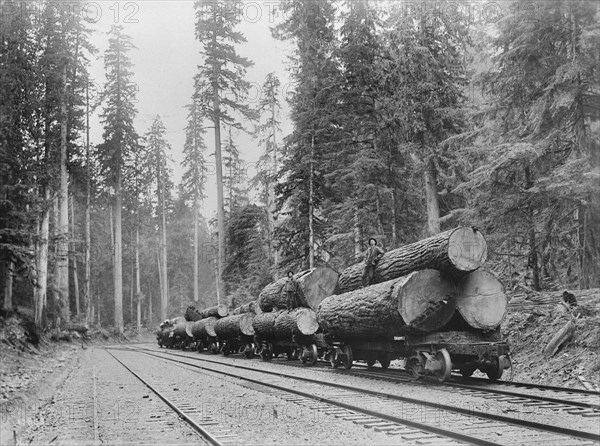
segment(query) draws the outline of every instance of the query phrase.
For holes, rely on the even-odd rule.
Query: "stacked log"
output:
[[[204,340],[210,337],[216,337],[216,333],[214,327],[218,319],[215,317],[210,317],[193,322],[191,328],[192,333],[195,340]]]
[[[412,272],[427,269],[433,269],[445,272],[455,277],[463,277],[465,274],[476,270],[484,264],[487,257],[487,247],[484,237],[476,228],[466,227],[459,227],[385,253],[380,260],[375,269],[373,284],[380,283],[407,275]],[[345,269],[339,277],[337,293],[340,294],[356,290],[362,287],[362,277],[364,269],[364,263],[359,263]]]
[[[298,297],[300,307],[316,309],[321,301],[333,293],[337,285],[338,273],[328,267],[319,267],[300,272],[294,275],[294,279],[297,281],[300,290]],[[287,297],[283,289],[288,277],[284,277],[266,286],[261,292],[257,301],[259,307],[262,312],[268,312],[287,309]]]
[[[440,329],[451,319],[456,307],[456,288],[453,282],[436,270],[427,269],[413,272],[403,277],[342,294],[331,296],[322,301],[317,311],[318,321],[325,334],[339,340],[350,339],[362,339],[393,340],[393,336],[400,336],[413,332],[428,332]]]
[[[500,281],[492,274],[482,270],[478,270],[467,275],[460,280],[457,287],[457,310],[463,318],[471,327],[479,329],[488,330],[494,329],[499,326],[506,316],[508,308],[508,299],[504,291],[504,288]]]
[[[229,316],[217,320],[214,326],[214,331],[220,340],[236,339],[242,335],[251,336],[255,335],[252,326],[252,320],[254,317],[250,312],[237,315]]]
[[[192,305],[188,306],[185,315],[185,319],[189,321],[195,321],[208,318],[213,317],[219,318],[227,316],[229,312],[227,305],[221,303],[220,305],[209,307],[202,310],[198,310]]]
[[[308,308],[297,308],[290,311],[286,310],[279,313],[274,322],[274,333],[277,338],[284,338],[291,339],[292,336],[299,335],[309,336],[314,334],[319,328],[316,312]]]
[[[230,315],[237,315],[247,313],[255,313],[260,312],[260,308],[258,305],[256,300],[247,303],[238,307],[231,311]]]
[[[275,321],[277,317],[282,311],[275,311],[273,312],[267,312],[258,314],[253,318],[252,325],[254,331],[256,336],[260,339],[273,339],[275,336]]]

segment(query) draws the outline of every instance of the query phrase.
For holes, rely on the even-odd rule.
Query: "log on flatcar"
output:
[[[427,269],[434,269],[443,271],[453,276],[460,277],[469,272],[475,271],[484,264],[487,257],[487,245],[483,236],[476,228],[466,227],[460,227],[436,235],[426,239],[386,252],[376,266],[372,284],[384,282],[408,275],[412,272]],[[338,280],[338,293],[345,293],[362,288],[363,263],[358,263],[343,270]]]

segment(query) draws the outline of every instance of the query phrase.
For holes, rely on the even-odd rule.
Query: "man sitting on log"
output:
[[[293,309],[297,307],[297,301],[296,297],[298,292],[298,285],[293,276],[293,272],[290,270],[287,274],[287,280],[284,286],[284,291],[287,297],[287,309],[291,311]]]
[[[366,251],[364,255],[365,262],[365,266],[362,278],[363,287],[370,285],[374,277],[375,271],[376,266],[380,259],[384,254],[384,250],[377,246],[377,240],[374,238],[369,238],[369,247]]]

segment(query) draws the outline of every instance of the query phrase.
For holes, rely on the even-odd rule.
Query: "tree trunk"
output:
[[[90,168],[91,156],[90,148],[89,99],[89,78],[86,87],[86,200],[85,223],[85,260],[84,291],[85,295],[84,298],[86,314],[86,323],[93,322],[93,316],[91,313],[92,302],[91,304],[91,218],[91,172]]]
[[[77,317],[81,316],[80,315],[80,296],[79,289],[78,270],[77,253],[75,247],[71,243],[71,256],[73,267],[73,280],[75,300],[76,312]],[[73,238],[75,238],[76,230],[75,219],[75,215],[74,200],[72,195],[71,198],[71,224],[72,230],[71,230]]]
[[[373,283],[379,283],[397,278],[422,269],[435,269],[447,272],[452,275],[460,276],[477,269],[484,264],[487,257],[487,247],[484,237],[476,228],[460,227],[434,236],[390,251],[384,254],[376,267]],[[338,293],[353,291],[362,287],[362,277],[364,269],[364,263],[358,263],[343,270],[338,281]]]
[[[139,222],[136,226],[135,252],[134,267],[135,265],[135,292],[137,304],[137,326],[138,330],[141,329],[141,304],[143,299],[141,291],[141,284],[140,271],[139,264],[140,266],[139,257]]]
[[[321,301],[330,295],[335,291],[338,277],[338,273],[328,267],[320,267],[310,270],[303,271],[294,275],[294,278],[297,282],[302,292],[299,297],[301,305],[308,308],[316,309]],[[283,309],[287,308],[287,297],[283,291],[283,289],[288,277],[284,277],[266,286],[261,292],[257,301],[259,307],[262,312],[269,312],[278,309]]]
[[[313,335],[319,328],[316,312],[311,309],[305,308],[297,308],[290,311],[283,311],[279,313],[274,323],[274,330],[275,336],[279,339],[291,339],[292,336],[297,335]]]
[[[39,234],[36,250],[36,284],[34,292],[34,323],[39,328],[44,328],[44,315],[46,307],[47,297],[48,258],[49,223],[50,215],[49,207],[47,207],[50,197],[48,188],[45,187],[44,198],[45,203],[39,230]]]
[[[226,292],[223,281],[220,276],[223,273],[225,264],[225,220],[224,201],[223,182],[220,123],[220,99],[219,95],[220,89],[218,79],[212,79],[213,97],[213,118],[215,141],[215,156],[216,170],[217,192],[217,215],[218,249],[218,271],[219,279],[217,283],[218,291],[217,295],[220,303],[220,296],[225,296]],[[213,34],[213,45],[217,44],[216,34]],[[215,66],[215,73],[219,70]]]
[[[314,267],[314,245],[315,241],[314,232],[314,129],[311,138],[310,165],[309,188],[308,218],[309,222],[309,251],[308,268],[311,269]]]
[[[214,317],[211,317],[200,320],[192,322],[192,333],[195,340],[204,340],[208,337],[216,337],[215,326],[218,319]]]
[[[116,174],[116,180],[114,210],[114,252],[113,269],[114,291],[114,301],[115,305],[114,312],[114,324],[119,333],[123,333],[123,292],[122,288],[123,284],[122,279],[122,222],[121,218],[122,214],[121,163],[119,159]]]
[[[536,242],[535,220],[534,211],[530,205],[528,205],[527,209],[529,221],[529,251],[528,266],[532,269],[533,288],[536,292],[541,290],[540,281],[538,256]],[[526,189],[530,189],[534,184],[530,168],[526,165],[525,170]]]
[[[499,326],[504,319],[506,315],[508,307],[508,299],[504,291],[504,287],[493,274],[480,270],[467,274],[458,284],[457,289],[457,309],[463,318],[471,327],[479,329],[490,330]]]
[[[12,298],[13,294],[13,263],[10,259],[4,266],[3,270],[5,276],[4,279],[4,299],[3,308],[7,310],[11,310],[13,306],[13,302]]]
[[[162,265],[162,286],[163,286],[161,298],[161,312],[166,316],[169,298],[168,299],[169,288],[168,281],[167,258],[167,245],[166,226],[165,185],[164,183],[166,172],[163,172],[159,180],[160,180],[161,194],[160,192],[161,200],[161,225],[162,229],[161,234],[161,243]],[[159,174],[160,176],[160,169]]]
[[[272,265],[277,268],[279,261],[279,254],[275,242],[274,231],[276,219],[275,189],[276,183],[275,179],[278,172],[278,160],[277,133],[276,119],[275,102],[271,102],[272,139],[273,147],[272,146],[273,154],[273,168],[271,174],[271,181],[269,185],[269,195],[270,199],[269,208],[269,213],[270,235],[269,242],[271,254]]]
[[[193,252],[194,259],[193,282],[193,296],[194,302],[199,302],[199,261],[198,257],[199,243],[199,217],[198,200],[197,195],[194,199],[194,206],[193,210],[194,214],[194,241]]]
[[[363,237],[362,230],[360,223],[359,217],[358,206],[354,210],[353,220],[354,226],[354,232],[353,230],[354,238],[354,253],[355,257],[359,257],[362,252]]]
[[[60,102],[60,182],[60,187],[58,197],[59,208],[57,226],[56,230],[57,234],[57,249],[56,268],[55,287],[57,291],[59,300],[59,316],[61,321],[61,325],[66,324],[70,321],[69,280],[69,218],[67,156],[67,68],[65,64],[62,75],[63,87]]]
[[[431,156],[430,156],[427,162],[427,165],[424,173],[427,208],[427,228],[430,236],[440,233],[440,222],[439,199],[437,191],[437,175],[435,165]]]
[[[439,271],[427,269],[415,272],[403,277],[343,294],[331,296],[322,301],[317,311],[319,323],[325,334],[338,340],[351,339],[367,339],[392,340],[394,336],[400,336],[412,332],[430,332],[440,329],[452,318],[456,305],[456,293],[454,283],[442,276]]]
[[[570,340],[573,336],[575,332],[576,328],[575,323],[571,320],[564,325],[560,331],[556,333],[548,343],[543,350],[543,352],[548,358],[554,356],[560,347],[566,342]]]

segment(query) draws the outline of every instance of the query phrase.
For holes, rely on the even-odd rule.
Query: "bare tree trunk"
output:
[[[392,190],[392,244],[391,248],[394,249],[397,247],[398,234],[397,221],[397,189],[395,183]]]
[[[141,327],[141,305],[142,299],[140,278],[139,259],[139,226],[136,226],[136,231],[135,254],[135,292],[137,303],[137,328],[140,329]]]
[[[90,195],[91,191],[90,148],[89,101],[89,81],[86,87],[86,201],[85,224],[85,257],[84,296],[86,315],[86,323],[93,322],[91,295],[91,214],[90,208],[91,206],[91,199]]]
[[[529,232],[528,236],[529,240],[529,257],[528,262],[532,272],[533,286],[534,290],[538,291],[541,289],[540,284],[540,280],[538,256],[536,244],[535,222],[534,215],[534,211],[529,204],[527,209],[529,221]],[[533,180],[529,166],[525,166],[525,175],[526,187],[529,188],[533,187]]]
[[[276,119],[275,102],[271,102],[271,106],[272,136],[273,166],[271,170],[271,180],[269,184],[268,196],[269,196],[268,210],[269,214],[269,247],[272,263],[276,268],[279,263],[279,254],[275,245],[274,232],[276,220],[276,206],[275,201],[276,197],[275,192],[276,181],[275,180],[278,170],[278,159],[277,132]]]
[[[68,323],[70,321],[69,294],[69,257],[68,253],[69,249],[69,217],[67,159],[67,68],[65,64],[63,71],[63,88],[61,96],[60,112],[61,116],[60,133],[60,188],[58,198],[59,208],[57,226],[56,230],[58,238],[57,243],[57,250],[55,286],[59,296],[59,302],[61,325]]]
[[[309,269],[313,269],[314,265],[314,205],[314,136],[314,130],[311,139],[310,166],[309,189],[309,207],[308,211],[309,227]]]
[[[13,305],[12,297],[13,295],[13,263],[11,259],[3,266],[4,280],[4,299],[3,308],[7,310],[12,309]]]
[[[220,304],[221,296],[221,286],[220,281],[221,283],[221,278],[218,261],[219,260],[215,259],[214,270],[216,281],[217,304]]]
[[[119,159],[116,175],[116,188],[115,186],[116,195],[114,205],[114,215],[115,221],[114,226],[115,230],[114,245],[113,277],[114,279],[114,301],[115,305],[114,314],[114,323],[115,327],[121,334],[123,331],[123,292],[122,288],[123,284],[122,273],[122,194],[121,163]]]
[[[163,286],[162,303],[162,308],[166,319],[166,314],[168,305],[169,297],[168,273],[167,266],[167,254],[166,219],[165,192],[164,177],[165,173],[163,171],[163,176],[161,179],[161,194],[162,198],[161,213],[161,220],[162,232],[161,236],[162,266],[162,272],[163,278],[162,282]]]
[[[161,315],[161,320],[165,320],[166,318],[166,307],[163,307],[163,294],[164,290],[163,279],[162,268],[161,257],[161,253],[160,249],[161,248],[157,249],[157,260],[159,276],[159,283],[161,303],[160,307]]]
[[[213,119],[215,134],[215,153],[217,192],[217,215],[218,249],[218,275],[223,274],[225,263],[225,214],[224,207],[223,184],[222,159],[221,148],[220,109],[220,100],[219,93],[220,89],[218,79],[212,79],[213,97]],[[218,279],[217,284],[218,291],[217,296],[225,295],[225,289],[223,280]],[[213,44],[217,45],[216,33],[213,36]]]
[[[80,315],[80,296],[79,289],[78,270],[77,253],[73,243],[71,243],[71,259],[73,267],[73,280],[75,300],[76,310],[76,316],[79,317]],[[75,238],[76,230],[75,224],[74,199],[71,195],[71,231],[73,239]]]
[[[434,163],[432,157],[429,157],[424,174],[427,208],[427,227],[429,235],[434,235],[440,232],[440,222],[439,199],[437,191],[437,176]]]
[[[40,224],[36,249],[36,271],[37,281],[34,293],[34,323],[39,328],[43,328],[44,324],[44,316],[47,299],[48,256],[49,241],[49,229],[50,211],[47,206],[50,196],[48,188],[45,188],[44,196],[45,207],[42,216]]]
[[[197,195],[194,199],[194,205],[193,209],[194,215],[194,264],[193,280],[194,280],[193,286],[194,298],[194,302],[199,302],[199,261],[198,256],[199,246],[199,220],[198,198]]]

